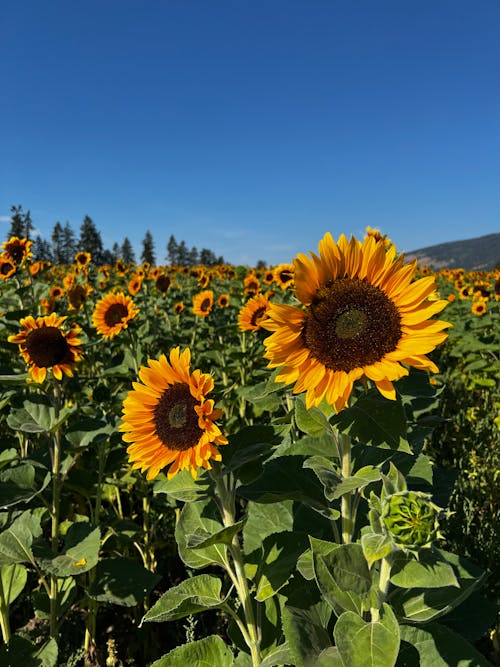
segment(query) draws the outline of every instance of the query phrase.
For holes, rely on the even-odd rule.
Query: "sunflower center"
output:
[[[251,319],[251,324],[255,326],[258,326],[265,316],[266,316],[267,308],[263,306],[259,308],[252,314]]]
[[[167,388],[163,393],[154,410],[154,421],[156,433],[161,442],[170,449],[182,451],[192,448],[197,444],[203,432],[198,423],[198,416],[194,408],[198,403],[191,393],[187,384],[175,383]]]
[[[31,359],[37,367],[51,367],[64,361],[68,362],[72,362],[70,349],[66,340],[59,328],[52,326],[46,326],[34,330],[29,333],[26,338],[26,348]]]
[[[114,326],[119,323],[128,316],[128,308],[124,305],[120,303],[113,303],[107,310],[104,316],[104,319],[107,326],[110,327]]]
[[[379,361],[388,353],[395,349],[401,336],[400,317],[397,307],[381,289],[367,281],[354,278],[342,278],[325,285],[319,289],[306,313],[302,334],[305,345],[310,351],[312,356],[329,369],[347,372]]]
[[[10,273],[13,270],[14,266],[10,262],[6,261],[0,264],[0,272],[2,275],[6,275]]]
[[[202,301],[200,308],[201,311],[203,312],[207,312],[210,308],[210,299],[206,298]]]

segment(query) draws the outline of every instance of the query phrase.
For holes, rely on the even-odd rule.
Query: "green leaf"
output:
[[[48,399],[42,396],[32,395],[30,398],[24,401],[22,409],[13,410],[6,421],[12,429],[30,433],[39,433],[43,432],[50,433],[54,431],[62,425],[76,409],[76,407],[69,408],[67,407],[62,408],[56,415],[56,411]]]
[[[293,530],[294,522],[294,502],[291,500],[284,500],[284,501],[268,504],[249,502],[247,508],[247,520],[243,532],[243,547],[244,553],[248,554],[260,548],[264,539],[270,535],[280,532]]]
[[[315,538],[309,535],[309,539],[311,548],[305,551],[299,558],[297,562],[297,568],[298,570],[306,580],[311,580],[315,578],[314,569],[313,554],[327,554],[340,546],[339,544]]]
[[[168,653],[158,660],[152,663],[150,667],[186,667],[187,664],[190,667],[232,667],[234,659],[230,650],[219,636],[212,635],[197,641],[179,646]]]
[[[169,480],[165,479],[156,482],[153,487],[153,494],[159,494],[164,493],[179,501],[186,502],[191,502],[197,500],[206,496],[210,487],[210,483],[209,478],[203,475],[194,480],[189,471],[181,471]]]
[[[293,657],[292,663],[296,667],[316,667],[318,657],[323,650],[331,646],[331,641],[318,609],[315,605],[307,609],[285,605],[282,616],[283,630],[288,646]]]
[[[269,536],[263,541],[262,548],[257,550],[248,556],[245,566],[246,576],[254,581],[256,587],[255,598],[261,602],[274,595],[285,586],[296,567],[298,557],[303,553],[307,546],[307,534],[295,531],[278,533]]]
[[[94,442],[108,439],[115,430],[112,424],[108,424],[104,421],[97,418],[88,417],[81,420],[65,431],[66,438],[76,447],[87,447]]]
[[[216,544],[221,544],[230,545],[232,542],[235,535],[242,530],[246,520],[242,520],[232,525],[224,528],[212,534],[204,530],[198,530],[193,534],[186,535],[186,547],[192,549],[199,549],[209,547]]]
[[[399,662],[402,667],[417,667],[421,665],[432,665],[432,667],[473,667],[491,667],[490,663],[475,648],[459,635],[444,626],[437,623],[433,623],[421,628],[409,625],[402,625],[400,629],[402,641],[408,643],[418,651],[420,661],[416,663],[412,656],[412,650],[402,644]]]
[[[40,518],[28,510],[22,514],[5,530],[0,535],[0,565],[16,563],[28,562],[35,564],[32,548],[33,539],[41,535]]]
[[[58,653],[58,648],[55,639],[50,639],[41,646],[32,644],[28,639],[20,635],[16,634],[11,637],[9,644],[0,646],[0,664],[6,667],[57,667]]]
[[[419,623],[425,623],[438,618],[444,615],[461,604],[476,590],[481,586],[486,576],[479,568],[460,556],[439,550],[440,555],[453,567],[460,586],[447,586],[429,589],[425,588],[397,589],[390,594],[390,601],[399,618],[406,622]]]
[[[15,467],[8,468],[0,472],[0,507],[5,508],[10,507],[21,502],[27,502],[43,491],[50,482],[50,473],[46,474],[41,486],[37,486],[35,478],[35,469],[30,463],[23,463]]]
[[[143,617],[142,622],[159,622],[176,620],[205,610],[220,607],[225,599],[221,597],[222,581],[216,576],[205,574],[200,574],[192,577],[169,589],[154,605]]]
[[[24,588],[27,580],[27,569],[21,564],[11,564],[9,565],[4,565],[0,567],[0,585],[2,589],[2,594],[1,598],[7,607],[11,605],[13,601],[17,598]]]
[[[392,549],[392,544],[390,536],[373,533],[365,533],[361,538],[361,544],[364,556],[370,569],[373,563],[388,556]]]
[[[100,545],[100,527],[93,528],[90,523],[82,521],[71,525],[66,534],[63,552],[55,555],[40,549],[35,550],[37,561],[41,569],[57,577],[63,577],[74,576],[90,570],[97,565]]]
[[[404,408],[401,402],[397,400],[393,401],[383,397],[375,390],[371,390],[366,394],[361,396],[352,407],[346,408],[332,418],[332,422],[337,426],[340,431],[348,434],[354,439],[363,444],[412,453],[406,438],[406,420]]]
[[[29,377],[29,373],[20,373],[22,374],[10,375],[0,375],[0,386],[18,385],[25,384],[26,379]]]
[[[351,611],[344,612],[338,619],[334,629],[335,642],[344,665],[351,667],[394,667],[398,656],[400,641],[400,634],[398,622],[390,606],[384,603],[380,613],[380,619],[375,622],[366,622],[358,615]],[[422,664],[433,665],[432,661]]]
[[[343,544],[326,554],[314,553],[314,567],[317,584],[325,600],[331,605],[338,617],[343,610],[355,611],[360,614],[370,607],[370,596],[372,585],[372,581],[368,565],[363,555],[361,544]]]
[[[291,664],[293,659],[292,654],[287,644],[281,644],[270,651],[262,661],[258,667],[276,667],[287,664]]]
[[[418,561],[413,555],[402,552],[397,552],[392,556],[390,581],[395,585],[401,588],[439,588],[451,586],[459,587],[459,585],[453,567],[443,559],[437,551],[429,549],[419,551]]]
[[[327,419],[321,410],[315,407],[307,409],[305,405],[305,399],[301,396],[297,396],[295,400],[295,419],[298,429],[310,436],[321,436],[326,432],[331,431],[331,427]]]
[[[227,547],[223,544],[217,544],[204,548],[191,549],[188,545],[188,536],[195,534],[200,531],[205,531],[210,534],[215,534],[224,529],[215,501],[209,499],[185,503],[175,528],[175,536],[179,550],[179,556],[187,566],[196,569],[202,568],[214,564],[225,565],[227,557],[226,553]]]
[[[88,591],[88,596],[100,602],[105,602],[127,607],[132,607],[140,603],[159,581],[161,577],[149,571],[136,561],[122,557],[102,559],[97,563],[95,573],[95,578]]]
[[[57,603],[58,613],[62,619],[65,611],[75,600],[77,592],[77,585],[74,577],[67,577],[57,581]],[[31,595],[35,614],[40,619],[50,619],[50,600],[46,590],[43,587],[38,590],[33,591]]]
[[[357,471],[354,475],[345,479],[339,474],[337,466],[330,460],[321,456],[313,456],[305,461],[304,468],[310,468],[314,471],[324,488],[325,497],[330,501],[340,498],[347,493],[364,488],[371,483],[378,481],[381,477],[380,471],[373,466],[365,466]]]

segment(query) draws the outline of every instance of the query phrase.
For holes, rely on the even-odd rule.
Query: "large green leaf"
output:
[[[0,567],[0,585],[2,589],[2,598],[6,606],[8,606],[17,598],[24,588],[27,580],[27,569],[21,564],[11,564],[9,565],[4,565]]]
[[[76,410],[76,406],[70,407],[64,407],[57,412],[48,399],[43,396],[33,394],[30,398],[25,400],[23,404],[23,408],[12,410],[7,420],[9,425],[12,429],[30,433],[39,433],[44,432],[51,433],[64,424],[71,414]]]
[[[381,476],[379,469],[372,466],[365,466],[357,471],[354,475],[344,479],[338,471],[338,467],[331,460],[321,456],[314,456],[305,461],[304,468],[310,468],[314,471],[324,488],[325,497],[330,501],[336,500],[345,494],[353,491],[362,489],[371,483],[379,481]]]
[[[313,554],[319,555],[320,554],[327,554],[340,546],[339,544],[309,536],[310,545],[310,549],[306,550],[299,558],[297,562],[297,568],[302,575],[307,580],[311,580],[315,578]]]
[[[294,501],[290,500],[283,501],[270,504],[249,502],[247,508],[247,520],[243,530],[243,545],[244,553],[248,554],[261,547],[263,540],[270,535],[281,532],[293,530],[294,522]]]
[[[179,556],[187,566],[196,569],[202,568],[214,564],[225,565],[227,558],[227,547],[223,544],[215,544],[209,547],[193,549],[188,547],[188,536],[193,535],[200,531],[204,531],[210,534],[215,534],[224,529],[217,507],[211,498],[185,504],[180,514],[175,530],[175,535],[179,550]]]
[[[169,480],[160,480],[155,483],[153,487],[153,494],[159,494],[164,493],[179,501],[186,502],[191,502],[207,496],[208,491],[210,487],[210,481],[207,475],[201,475],[195,481],[189,471],[181,471]]]
[[[152,663],[150,667],[186,667],[187,664],[190,667],[232,667],[234,658],[232,653],[229,648],[219,636],[213,635],[190,643],[179,646],[168,653],[158,660]]]
[[[429,549],[420,551],[418,561],[412,554],[401,552],[395,553],[391,559],[391,572],[390,579],[393,584],[401,588],[439,588],[452,586],[459,587],[459,585],[453,567],[436,551]]]
[[[41,569],[57,577],[63,577],[74,576],[90,570],[97,564],[100,545],[100,527],[93,527],[90,523],[81,521],[71,525],[66,534],[63,551],[59,554],[52,554],[41,549],[35,549],[36,559]]]
[[[391,592],[390,601],[399,618],[405,622],[424,623],[434,620],[444,615],[464,602],[482,583],[486,575],[479,568],[460,556],[439,550],[440,555],[453,567],[460,587],[446,586],[431,589],[423,588],[397,589]]]
[[[490,662],[462,637],[446,627],[437,623],[432,623],[422,627],[417,627],[403,624],[400,628],[402,644],[398,664],[402,667],[415,667],[431,665],[435,667],[477,667],[491,667]],[[419,658],[415,659],[413,647],[418,652]],[[409,648],[405,643],[410,644]]]
[[[261,602],[274,595],[285,586],[296,567],[298,557],[304,552],[308,545],[308,538],[307,533],[293,532],[283,532],[270,535],[263,541],[262,547],[246,557],[245,571],[248,577],[254,581],[256,587],[255,598]]]
[[[373,563],[384,558],[390,554],[393,545],[389,536],[375,533],[364,533],[361,538],[361,544],[364,556],[370,569]]]
[[[283,612],[283,630],[288,646],[293,657],[292,663],[296,667],[313,667],[317,665],[318,657],[323,650],[331,646],[331,640],[324,624],[324,619],[315,605],[306,609],[285,605]]]
[[[0,665],[7,667],[57,667],[58,655],[58,647],[55,639],[50,639],[40,646],[32,644],[26,637],[16,634],[11,637],[9,644],[0,646]]]
[[[308,409],[307,410],[303,396],[297,396],[295,399],[295,420],[298,428],[303,432],[311,436],[321,436],[326,432],[330,431],[331,427],[326,417],[321,410],[315,407]]]
[[[57,581],[57,608],[61,619],[70,605],[74,602],[77,595],[77,585],[74,577],[66,577]],[[43,587],[32,592],[31,596],[36,618],[46,619],[50,619],[50,609],[51,605],[49,597],[45,589]]]
[[[47,472],[42,482],[38,484],[35,477],[35,467],[28,463],[24,463],[14,467],[8,468],[0,472],[0,507],[5,508],[10,507],[21,502],[27,502],[43,491],[50,482],[50,473]]]
[[[326,554],[314,553],[314,567],[317,584],[324,598],[332,607],[338,617],[342,611],[349,610],[360,614],[370,607],[372,584],[371,575],[360,544],[343,544]]]
[[[281,644],[270,651],[265,657],[260,664],[259,667],[275,667],[292,664],[293,657],[291,652],[287,644]]]
[[[209,609],[220,607],[225,599],[221,596],[222,582],[217,576],[202,574],[191,577],[185,580],[178,585],[169,589],[143,617],[142,622],[161,622],[174,620]]]
[[[158,582],[161,577],[149,571],[136,561],[122,557],[101,559],[98,563],[95,572],[95,577],[88,591],[89,597],[98,601],[110,603],[128,607],[133,607],[143,600]]]
[[[401,402],[397,400],[393,401],[384,398],[375,390],[370,390],[368,393],[359,397],[352,407],[346,408],[332,418],[332,422],[336,425],[341,432],[349,434],[354,439],[365,445],[369,445],[412,453],[406,438],[406,420],[404,408]]]
[[[108,424],[101,419],[91,417],[87,417],[80,420],[65,431],[65,437],[76,447],[84,448],[88,446],[94,442],[108,439],[110,435],[114,432],[115,428],[112,424]]]
[[[33,555],[32,548],[33,540],[41,535],[40,518],[34,513],[28,510],[24,512],[6,529],[0,533],[0,565],[28,562],[34,564],[35,560]]]
[[[390,606],[384,603],[380,613],[380,619],[375,622],[367,622],[356,613],[349,611],[344,612],[338,619],[334,629],[335,642],[345,667],[393,667],[396,663],[400,642],[400,635],[398,622]],[[423,663],[430,666],[433,662]]]
[[[209,547],[218,544],[230,545],[233,541],[235,535],[242,530],[246,520],[241,520],[212,534],[204,529],[199,529],[193,534],[186,535],[186,546],[190,549],[200,549]]]

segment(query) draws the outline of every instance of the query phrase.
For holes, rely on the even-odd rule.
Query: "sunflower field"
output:
[[[379,231],[368,228],[364,239],[324,236],[315,253],[306,249],[289,264],[257,269],[227,265],[203,266],[95,265],[89,252],[78,252],[71,266],[32,261],[30,239],[11,237],[0,248],[0,665],[16,667],[94,666],[181,667],[191,664],[218,667],[398,667],[496,664],[500,660],[499,599],[500,365],[500,272],[433,271],[409,262]]]

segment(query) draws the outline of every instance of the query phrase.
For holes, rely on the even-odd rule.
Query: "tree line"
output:
[[[29,211],[23,211],[22,205],[11,207],[11,221],[7,239],[13,236],[33,240],[32,250],[34,261],[49,261],[56,264],[68,264],[73,262],[76,252],[90,252],[94,265],[114,264],[119,258],[127,264],[136,263],[136,256],[130,239],[126,236],[121,243],[115,242],[111,249],[104,248],[102,237],[93,220],[87,215],[83,218],[78,235],[67,221],[63,226],[59,221],[54,224],[49,241],[34,233],[35,228]],[[212,265],[225,263],[224,258],[216,255],[212,250],[204,248],[199,250],[194,246],[189,248],[183,239],[179,243],[171,233],[166,246],[165,262],[172,265],[191,266],[199,264]],[[157,258],[154,238],[148,229],[141,243],[140,262],[156,266]]]

